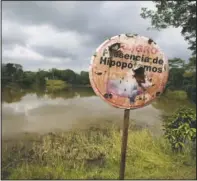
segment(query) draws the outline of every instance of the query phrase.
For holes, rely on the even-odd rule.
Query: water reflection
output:
[[[157,109],[161,111],[162,111],[163,114],[170,114],[174,112],[179,106],[185,106],[196,109],[195,108],[196,105],[192,103],[190,102],[192,101],[187,100],[183,100],[181,101],[170,99],[164,95],[163,95],[157,99],[157,100],[152,103],[152,106]]]
[[[77,96],[82,97],[87,97],[95,95],[95,94],[91,88],[71,88],[73,89],[65,90],[66,91],[48,92],[46,91],[41,89],[35,90],[22,90],[4,89],[2,92],[2,102],[10,103],[15,102],[19,102],[25,95],[30,94],[36,94],[36,95],[38,99],[43,97],[46,95],[52,99],[60,98],[60,97],[65,99],[72,98]]]
[[[103,101],[95,95],[92,89],[88,88],[76,88],[71,90],[51,93],[48,93],[44,91],[34,91],[30,90],[26,91],[10,92],[3,91],[2,96],[3,101],[2,110],[2,131],[3,137],[13,135],[24,132],[31,132],[42,133],[57,130],[67,130],[75,128],[83,129],[93,125],[101,127],[106,125],[106,123],[112,123],[122,127],[123,110],[121,109],[114,108]],[[132,110],[130,116],[132,121],[135,121],[136,126],[147,127],[155,134],[161,134],[161,118],[162,114],[171,112],[179,106],[180,102],[169,100],[162,96],[150,105],[140,109]]]

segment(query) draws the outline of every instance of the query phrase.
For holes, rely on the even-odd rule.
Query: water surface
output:
[[[14,136],[20,133],[44,133],[59,130],[64,131],[76,128],[84,129],[93,125],[96,126],[105,126],[106,121],[116,125],[121,126],[123,121],[123,109],[117,109],[106,103],[96,96],[90,88],[78,88],[72,90],[49,94],[43,91],[21,91],[17,92],[7,91],[2,94],[3,103],[2,106],[2,134],[4,138],[8,136]],[[162,126],[162,116],[164,112],[171,112],[181,104],[176,101],[166,100],[165,98],[161,98],[152,103],[152,104],[140,109],[132,110],[130,114],[130,119],[138,126],[147,128],[155,134],[161,134]]]

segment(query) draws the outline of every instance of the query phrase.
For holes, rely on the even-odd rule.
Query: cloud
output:
[[[3,20],[2,21],[2,40],[3,48],[14,48],[12,47],[16,44],[23,46],[25,46],[26,42],[26,38],[27,40],[28,36],[23,30],[23,26],[14,22]]]
[[[178,29],[172,28],[167,28],[169,29],[162,30],[159,37],[155,40],[160,46],[163,51],[167,56],[169,58],[179,57],[187,61],[189,56],[190,58],[191,52],[192,51],[188,50],[188,45],[185,41],[183,36],[181,34],[181,28],[176,28]]]
[[[138,1],[119,1],[114,2],[108,1],[97,1],[93,2],[82,1],[84,2],[74,1],[70,2],[64,1],[41,1],[15,1],[2,1],[2,54],[3,62],[15,62],[21,64],[27,70],[49,69],[54,67],[62,69],[70,68],[76,71],[84,70],[88,70],[90,59],[96,48],[104,41],[112,36],[123,33],[136,33],[153,38],[160,46],[169,58],[179,57],[187,60],[192,53],[187,49],[188,45],[184,40],[180,33],[180,29],[170,28],[160,32],[155,30],[148,31],[147,29],[150,25],[150,21],[142,19],[140,16],[141,8],[146,7],[153,9],[155,5],[151,2],[143,1],[136,2]]]

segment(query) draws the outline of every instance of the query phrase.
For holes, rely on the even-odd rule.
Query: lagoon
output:
[[[96,96],[91,88],[71,88],[73,89],[52,93],[48,93],[45,91],[22,90],[18,91],[4,90],[2,94],[2,134],[3,138],[14,137],[22,133],[37,133],[42,134],[55,131],[68,131],[76,128],[85,129],[94,126],[102,127],[106,125],[106,123],[122,127],[124,109],[119,109],[115,108],[101,100],[98,96]],[[182,104],[192,106],[188,100],[184,101],[171,100],[162,95],[162,96],[149,105],[143,108],[132,110],[130,114],[130,123],[137,128],[147,128],[155,135],[162,135],[162,116],[165,114],[171,113]]]

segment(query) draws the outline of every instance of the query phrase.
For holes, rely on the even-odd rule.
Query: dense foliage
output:
[[[191,101],[192,100],[195,104],[196,102],[196,57],[191,57],[189,60],[189,61],[186,65],[185,61],[179,58],[170,59],[169,62],[170,69],[169,74],[168,82],[166,86],[167,89],[172,90],[183,90],[188,93],[187,94]]]
[[[187,144],[191,143],[191,141],[195,142],[196,140],[196,115],[195,111],[189,108],[184,107],[180,107],[173,115],[167,117],[164,122],[164,134],[165,136],[169,141],[174,151],[182,151],[185,146],[185,144]]]
[[[193,55],[196,55],[196,1],[183,0],[179,1],[171,1],[163,0],[161,1],[152,1],[154,2],[156,6],[156,10],[149,10],[146,8],[142,8],[142,11],[141,16],[146,19],[146,18],[150,18],[151,20],[152,27],[158,29],[162,29],[170,27],[168,26],[177,27],[175,28],[181,27],[182,29],[181,33],[188,42],[190,44],[189,49],[193,51]]]
[[[41,88],[46,86],[46,81],[49,80],[61,80],[65,82],[66,83],[74,85],[89,85],[89,77],[88,72],[83,71],[82,70],[80,74],[75,73],[73,70],[68,69],[64,70],[60,70],[53,68],[49,71],[41,70],[40,69],[36,72],[28,71],[24,71],[22,66],[18,64],[8,63],[2,65],[2,88],[6,88],[10,87],[12,88],[16,88],[17,86],[21,88]]]
[[[183,90],[187,92],[189,98],[196,104],[196,1],[190,1],[186,0],[178,1],[169,1],[163,0],[161,1],[154,1],[156,9],[154,10],[150,10],[147,8],[142,8],[141,16],[145,19],[150,18],[151,22],[152,28],[156,28],[158,30],[164,29],[170,26],[177,28],[179,27],[183,29],[181,32],[185,39],[190,44],[189,48],[192,52],[192,56],[187,64],[185,61],[179,58],[176,58],[169,60],[170,70],[168,83],[166,87],[167,89],[176,90]]]

